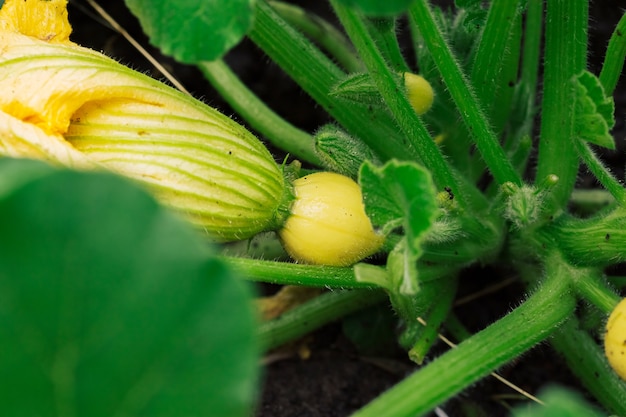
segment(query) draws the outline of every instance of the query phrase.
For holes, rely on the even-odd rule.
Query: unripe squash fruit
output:
[[[278,232],[284,247],[291,257],[300,262],[336,266],[349,266],[374,253],[381,247],[385,238],[375,232],[363,206],[361,190],[357,183],[351,179],[339,174],[327,172],[319,172],[302,177],[292,182],[295,197],[290,210],[290,214],[282,228]]]
[[[626,380],[626,299],[623,299],[615,308],[610,315],[606,327],[606,332],[604,340],[605,353],[609,363],[616,373],[624,380]]]

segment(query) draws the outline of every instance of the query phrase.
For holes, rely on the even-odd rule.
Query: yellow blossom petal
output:
[[[55,135],[47,133],[33,124],[27,123],[8,114],[0,111],[0,155],[12,157],[22,157],[27,156],[34,159],[40,159],[45,160],[56,165],[70,166],[78,168],[93,168],[97,166],[88,157],[74,148],[60,135]]]
[[[72,29],[68,21],[67,4],[67,0],[5,0],[4,4],[0,10],[0,30],[18,32],[28,36],[52,43],[58,43],[71,44],[69,39]]]

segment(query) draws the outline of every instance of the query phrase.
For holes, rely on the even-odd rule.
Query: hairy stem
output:
[[[551,192],[551,200],[547,202],[549,211],[556,212],[565,206],[574,187],[578,169],[578,156],[573,150],[572,140],[578,140],[574,137],[575,91],[571,84],[572,78],[583,70],[586,58],[587,38],[588,1],[546,0],[546,17],[544,83],[538,164],[535,182],[538,183],[553,173],[560,179]]]
[[[523,304],[501,319],[463,342],[389,390],[354,414],[353,417],[392,417],[421,416],[454,395],[545,339],[557,329],[559,324],[573,313],[575,306],[575,300],[571,293],[565,271],[557,263],[556,268],[548,268],[545,279]]]
[[[384,292],[376,290],[343,290],[339,291],[327,292],[285,313],[276,319],[262,323],[259,327],[259,335],[261,348],[266,351],[302,336],[326,324],[356,311],[381,303],[387,298]]]

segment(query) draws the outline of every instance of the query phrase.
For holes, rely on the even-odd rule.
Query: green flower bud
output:
[[[282,172],[262,143],[243,127],[206,105],[145,75],[129,69],[100,53],[75,45],[66,38],[70,34],[56,29],[69,27],[64,0],[7,0],[0,13],[0,155],[35,158],[74,168],[106,168],[127,176],[144,185],[162,202],[180,212],[218,241],[240,240],[276,227],[275,214],[286,192]],[[46,25],[33,21],[32,16],[45,20]]]
[[[315,145],[316,151],[322,164],[326,169],[354,178],[358,177],[358,172],[363,161],[368,160],[376,164],[380,162],[372,150],[366,144],[359,140],[354,138],[341,129],[331,124],[328,124],[319,129],[315,135]]]

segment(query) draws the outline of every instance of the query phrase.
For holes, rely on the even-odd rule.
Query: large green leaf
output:
[[[125,180],[109,174],[91,174],[54,170],[15,187],[0,197],[0,390],[0,416],[151,416],[203,416],[232,417],[249,415],[257,380],[257,349],[249,290],[211,255],[211,250],[198,233],[161,207],[148,195]],[[0,175],[10,171],[15,180],[21,177],[14,160],[0,160]],[[34,162],[22,161],[25,176],[35,171]]]
[[[145,33],[149,36],[151,43],[160,48],[165,54],[173,56],[177,61],[192,64],[202,61],[211,61],[219,58],[240,41],[252,26],[255,0],[181,0],[177,1],[157,0],[125,0],[128,7],[138,18]]]

